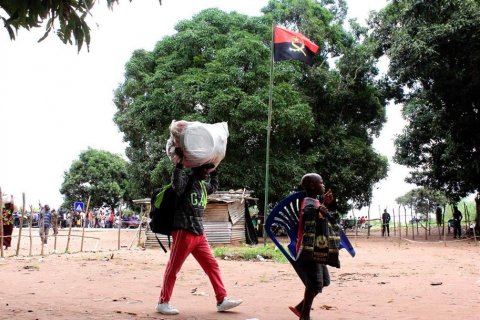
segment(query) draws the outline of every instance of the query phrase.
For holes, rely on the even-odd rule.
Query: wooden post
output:
[[[58,230],[58,214],[59,214],[58,212],[52,225],[53,226],[54,236],[54,252],[56,253],[57,242]],[[54,217],[53,214],[52,217]]]
[[[17,244],[16,255],[17,257],[19,254],[20,246],[22,235],[23,224],[25,213],[25,193],[22,193],[22,213],[20,218],[20,222],[18,238]]]
[[[396,237],[396,218],[394,209],[394,207],[392,211],[393,225],[394,237]]]
[[[431,217],[429,214],[428,210],[427,213],[427,220],[426,224],[427,222],[428,235],[431,236],[431,225],[430,221]]]
[[[46,236],[44,228],[45,223],[44,225],[45,220],[44,213],[42,215],[42,224],[40,227],[40,215],[38,221],[38,226],[40,234],[41,242],[41,256],[45,255],[44,254],[44,240]],[[42,206],[39,200],[40,211],[39,216],[41,212],[42,214]]]
[[[405,220],[407,216],[407,211],[405,205],[403,205]],[[413,231],[413,215],[412,217],[412,229]],[[413,240],[414,240],[414,232],[412,231]],[[408,232],[406,235],[407,238],[408,234]],[[399,205],[399,209],[400,211],[400,207]]]
[[[381,227],[382,237],[386,238],[386,232],[387,234],[386,229],[384,234],[384,230],[385,226],[384,224],[381,210],[380,204],[379,206],[379,214],[381,225],[380,223]]]
[[[437,226],[437,231],[439,236],[439,240],[443,239],[442,238],[441,230],[441,226],[442,220],[438,221],[437,212],[437,208],[435,208],[435,219]],[[439,206],[439,204],[436,205]]]
[[[443,207],[442,220],[442,235],[445,235],[445,222],[446,210],[446,206],[444,203]]]
[[[0,186],[0,243],[1,247],[0,252],[0,257],[3,258],[4,258],[4,244],[3,240],[4,238],[3,219],[3,194]]]
[[[405,228],[405,236],[407,239],[408,235],[408,221],[406,211],[404,212]],[[412,225],[412,234],[413,232],[413,223]],[[400,206],[399,208],[399,215],[400,213]]]
[[[444,244],[445,248],[447,245],[446,241],[445,224],[446,209],[446,205],[444,204],[443,208],[442,221],[442,226],[443,226],[442,230],[443,234],[443,239]]]
[[[368,222],[367,231],[367,240],[370,236],[371,223],[370,220],[370,202],[369,204],[367,214],[367,224]]]
[[[69,212],[70,218],[69,229],[68,233],[66,249],[65,248],[65,253],[68,253],[69,251],[69,247],[71,235],[72,226],[75,214],[75,207],[74,210]]]
[[[145,205],[141,204],[140,221],[139,231],[138,236],[138,241],[137,246],[140,247],[141,243],[141,237],[142,227],[144,216],[144,206]],[[245,193],[245,188],[244,191]],[[242,200],[243,202],[243,197]]]
[[[89,207],[91,196],[89,196],[87,202],[87,204],[85,218],[86,221],[83,222],[82,233],[81,241],[81,245],[80,252],[83,252],[84,235],[85,231],[85,222],[87,221],[88,217]]]
[[[479,211],[480,201],[480,193],[477,193],[477,194],[474,200],[475,208],[476,209],[475,212],[477,216],[480,215],[480,209]],[[478,228],[477,224],[473,229],[473,235],[474,237],[475,243],[478,247],[478,243],[476,233],[476,229]],[[479,219],[475,219],[476,222]],[[476,217],[475,214],[474,216]]]
[[[417,236],[419,235],[418,232],[418,219],[416,216],[416,221],[415,221],[417,229]],[[411,211],[411,217],[413,217],[413,204],[410,211]],[[407,214],[405,209],[405,215]],[[412,232],[413,234],[413,229]]]
[[[425,240],[428,240],[428,211],[426,216],[427,220],[426,222],[425,220]]]
[[[29,226],[29,256],[33,255],[32,254],[32,243],[33,245],[32,237],[32,233],[33,215],[33,207],[34,206],[30,205],[30,209]]]
[[[118,213],[119,217],[118,218],[118,243],[117,250],[120,250],[120,237],[122,221],[122,217],[121,204],[119,206]]]
[[[470,221],[469,216],[468,209],[465,202],[463,203],[464,205],[465,223],[466,227],[465,234],[466,236],[469,229]]]
[[[398,213],[399,223],[399,247],[401,244],[402,238],[402,234],[401,230],[402,230],[401,220],[401,216],[400,209]],[[393,209],[394,211],[394,208]]]

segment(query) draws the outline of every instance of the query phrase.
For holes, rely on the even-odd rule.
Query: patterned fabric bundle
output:
[[[339,268],[340,267],[339,254],[340,238],[338,225],[330,226],[326,217],[322,216],[315,205],[311,203],[306,203],[303,212],[303,235],[299,255],[299,259],[302,261],[314,261],[321,264],[324,264]]]

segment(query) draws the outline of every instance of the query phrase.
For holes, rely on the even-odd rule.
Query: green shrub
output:
[[[284,256],[273,244],[269,244],[265,246],[262,244],[254,246],[245,245],[237,246],[219,246],[214,248],[214,256],[222,259],[235,260],[242,260],[251,261],[258,260],[257,256],[260,256],[267,260],[271,260],[283,263],[287,263],[288,261]]]

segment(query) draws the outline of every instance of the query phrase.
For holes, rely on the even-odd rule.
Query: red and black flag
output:
[[[317,45],[300,33],[294,32],[278,26],[274,28],[274,61],[289,60],[287,59],[299,60],[313,66],[313,57],[317,52],[319,48]]]

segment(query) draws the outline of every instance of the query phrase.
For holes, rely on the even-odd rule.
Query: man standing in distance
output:
[[[384,211],[382,215],[382,237],[383,235],[384,237],[386,232],[389,238],[390,235],[389,234],[389,224],[391,217],[389,213],[388,213],[386,209],[384,209]]]

